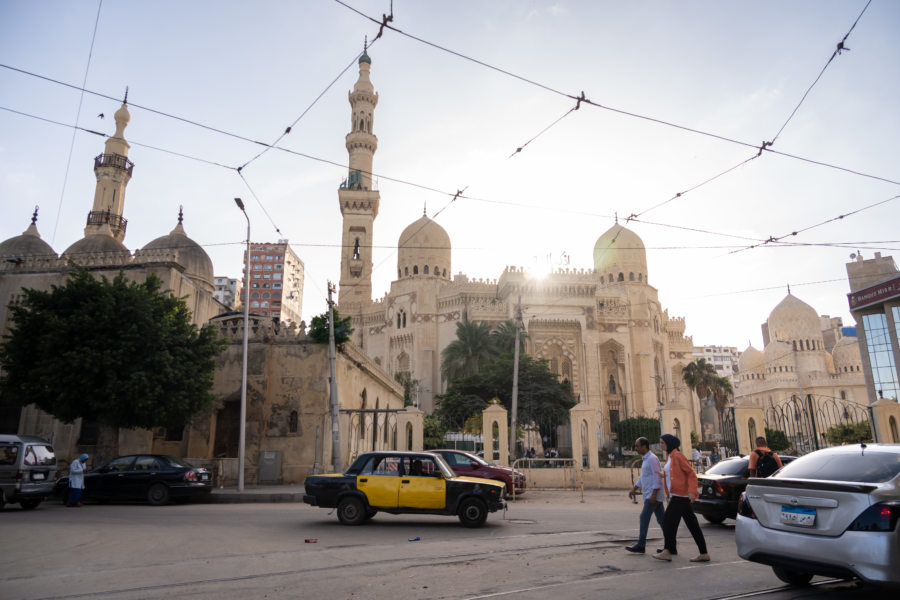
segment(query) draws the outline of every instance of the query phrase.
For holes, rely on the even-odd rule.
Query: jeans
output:
[[[676,535],[681,520],[683,519],[693,537],[701,554],[707,554],[707,549],[704,536],[692,508],[689,498],[676,496],[672,496],[670,500],[664,516],[663,530],[665,539],[665,548],[671,552],[676,551]]]
[[[663,503],[658,500],[652,505],[645,499],[640,517],[640,525],[639,538],[636,546],[643,548],[646,546],[646,541],[651,518],[655,515],[657,521],[661,528],[663,527],[664,508]]]

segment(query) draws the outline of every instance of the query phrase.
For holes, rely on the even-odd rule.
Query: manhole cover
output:
[[[537,522],[532,520],[518,519],[510,519],[508,522],[515,524],[534,524]]]

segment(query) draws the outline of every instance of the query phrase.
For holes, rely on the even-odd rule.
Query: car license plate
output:
[[[811,527],[815,525],[816,513],[816,509],[812,508],[792,506],[782,506],[781,519],[782,523],[806,527]]]
[[[201,473],[201,481],[206,481],[209,479],[209,475],[207,473],[203,473],[202,475]]]
[[[39,472],[33,472],[32,475],[32,479],[35,480],[44,480],[46,477],[45,473]]]

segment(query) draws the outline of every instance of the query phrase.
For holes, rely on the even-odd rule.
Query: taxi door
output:
[[[439,468],[431,461],[427,459],[415,462],[421,462],[421,468],[412,465],[407,469],[408,473],[400,478],[399,497],[399,506],[405,508],[428,509],[443,509],[446,505],[446,483]]]
[[[383,456],[375,456],[357,477],[357,489],[365,494],[369,505],[376,508],[398,508],[398,497],[401,479],[399,469],[400,461],[399,457]]]

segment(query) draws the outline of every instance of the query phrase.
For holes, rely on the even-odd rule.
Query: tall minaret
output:
[[[346,136],[346,146],[349,156],[349,176],[341,185],[339,191],[339,201],[343,222],[341,271],[338,303],[341,308],[358,307],[372,302],[372,247],[374,219],[377,215],[379,203],[379,192],[373,188],[372,181],[373,156],[377,148],[377,138],[373,133],[373,113],[379,99],[369,78],[371,60],[365,49],[359,60],[359,78],[349,96],[351,108],[351,131]]]
[[[127,157],[130,146],[124,138],[124,130],[130,121],[130,115],[127,109],[127,91],[122,106],[115,112],[116,129],[115,134],[106,140],[104,153],[94,158],[94,170],[97,181],[92,209],[89,213],[84,232],[85,236],[97,234],[111,235],[121,243],[124,239],[127,222],[123,217],[125,189],[132,175],[134,165]]]

